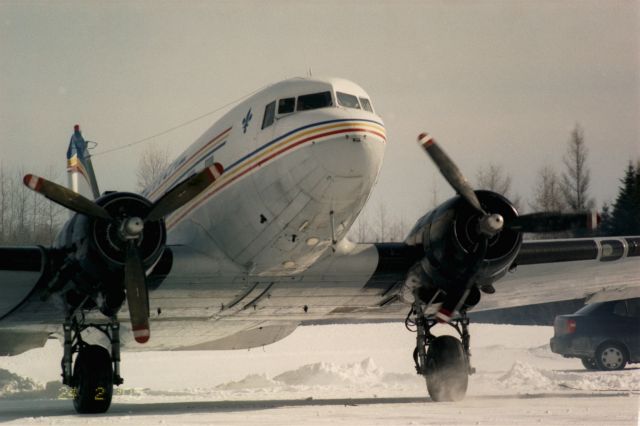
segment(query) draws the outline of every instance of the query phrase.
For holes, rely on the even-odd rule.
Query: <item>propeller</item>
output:
[[[444,151],[439,147],[434,138],[427,133],[421,133],[418,137],[418,141],[437,166],[443,176],[455,190],[459,194],[472,206],[478,211],[484,215],[486,215],[473,189],[456,165]]]
[[[95,218],[113,222],[117,228],[120,239],[126,243],[126,252],[124,266],[124,282],[131,324],[135,340],[140,343],[148,342],[150,335],[148,295],[145,271],[138,247],[144,228],[144,223],[160,220],[186,204],[219,178],[224,170],[218,162],[192,176],[176,186],[166,193],[152,205],[145,217],[134,216],[115,218],[106,209],[72,190],[32,174],[25,175],[23,181],[25,185],[34,191],[41,194],[52,201],[80,214]]]
[[[506,222],[500,214],[492,214],[484,211],[473,189],[452,160],[439,146],[433,137],[426,133],[421,133],[418,137],[418,141],[430,157],[438,167],[443,176],[462,198],[481,214],[478,222],[477,229],[480,235],[486,238],[492,237],[505,228],[519,232],[539,233],[564,231],[574,228],[585,228],[591,230],[597,226],[599,219],[595,212],[566,213],[552,212],[535,213],[518,216]]]
[[[103,208],[80,194],[73,191],[67,188],[32,174],[26,174],[23,179],[23,183],[32,190],[43,195],[50,200],[71,210],[91,217],[95,217],[110,220],[112,219],[111,215]]]
[[[125,286],[127,298],[127,302],[129,306],[130,319],[135,340],[139,343],[146,343],[150,337],[149,314],[148,297],[146,285],[146,278],[141,259],[134,238],[127,243],[127,249],[124,272],[125,276]]]
[[[169,191],[156,201],[144,220],[154,221],[166,216],[188,202],[200,193],[218,178],[224,172],[223,167],[219,163],[215,163],[210,167],[205,169],[179,184]]]
[[[418,137],[418,142],[437,166],[443,176],[459,195],[479,214],[476,227],[478,234],[475,246],[468,254],[466,268],[462,273],[458,281],[459,285],[450,287],[446,290],[451,296],[444,301],[436,315],[438,321],[448,322],[453,312],[459,310],[473,287],[476,277],[485,259],[490,239],[505,229],[517,232],[533,232],[538,233],[562,231],[578,227],[594,229],[597,224],[598,219],[595,213],[573,213],[569,214],[554,212],[533,213],[511,218],[506,221],[502,215],[485,211],[480,202],[474,190],[455,164],[428,133],[421,133]],[[494,287],[490,284],[482,287],[483,291],[491,293],[495,291]]]

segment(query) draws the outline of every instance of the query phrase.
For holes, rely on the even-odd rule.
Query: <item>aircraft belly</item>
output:
[[[286,322],[282,323],[264,323],[249,329],[243,330],[225,337],[212,341],[205,342],[200,344],[180,348],[177,350],[223,350],[246,349],[267,345],[283,339],[293,332],[297,327],[299,323],[293,323]]]
[[[219,321],[214,324],[206,321],[192,319],[152,320],[152,338],[144,345],[137,344],[134,340],[128,323],[121,323],[121,342],[123,350],[129,351],[182,350],[201,345],[231,336],[242,331],[260,327],[262,323],[261,321]]]
[[[201,269],[195,267],[173,271],[161,285],[151,293],[150,307],[153,338],[144,347],[125,340],[126,350],[191,349],[226,349],[259,346],[270,343],[287,335],[298,323],[328,320],[342,320],[368,317],[398,319],[405,314],[406,306],[391,305],[387,308],[381,308],[380,304],[384,297],[380,289],[365,288],[365,284],[371,277],[378,263],[378,254],[374,245],[355,245],[344,242],[337,246],[336,255],[326,256],[304,274],[291,277],[264,277],[252,275],[206,274],[204,263]],[[181,253],[189,259],[193,259],[193,253]],[[126,306],[121,313],[122,318],[127,316]],[[178,259],[177,265],[189,266]],[[123,329],[130,326],[123,320]],[[222,270],[217,265],[211,269]]]

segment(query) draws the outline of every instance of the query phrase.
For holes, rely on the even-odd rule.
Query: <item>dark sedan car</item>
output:
[[[554,323],[554,337],[550,340],[551,350],[566,357],[573,357],[580,358],[586,369],[613,370],[623,369],[627,363],[635,363],[640,362],[640,298],[588,304],[573,314],[556,316]]]

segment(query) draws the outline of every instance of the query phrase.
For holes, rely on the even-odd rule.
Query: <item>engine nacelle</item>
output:
[[[476,259],[477,247],[480,236],[477,229],[477,225],[480,213],[460,197],[456,196],[442,204],[419,220],[406,241],[410,245],[423,244],[425,256],[410,272],[404,291],[405,298],[410,293],[427,303],[433,300],[426,300],[439,289],[447,293],[449,289],[459,289],[469,277],[471,267],[476,269],[473,275],[474,283],[478,286],[489,284],[506,274],[508,267],[516,257],[522,241],[521,233],[515,231],[504,229],[489,239],[487,250],[482,259]],[[475,192],[481,204],[486,211],[499,214],[507,221],[518,216],[517,210],[505,197],[493,192],[480,190]],[[474,291],[469,294],[465,304],[469,307],[479,302],[479,291]]]
[[[85,295],[89,295],[104,314],[110,315],[118,311],[125,298],[123,282],[127,241],[117,222],[99,218],[91,218],[82,214],[75,214],[67,223],[59,235],[54,247],[67,254],[67,276],[58,277],[59,280],[72,280],[76,285],[75,291],[66,292],[67,303],[72,305]],[[95,201],[115,218],[128,217],[145,217],[153,205],[145,198],[137,194],[121,192],[112,192],[102,196]],[[166,242],[166,230],[164,220],[146,221],[141,235],[137,242],[144,269],[148,270],[161,258]]]

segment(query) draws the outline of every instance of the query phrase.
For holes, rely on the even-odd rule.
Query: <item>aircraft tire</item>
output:
[[[109,351],[103,347],[98,345],[90,345],[80,349],[74,365],[73,375],[74,387],[74,407],[77,413],[83,414],[92,413],[103,413],[107,411],[111,403],[113,391],[113,376],[112,363]]]
[[[429,345],[426,357],[426,381],[429,394],[432,400],[437,402],[444,401],[457,401],[464,398],[468,385],[468,361],[460,340],[452,336],[440,336],[433,340]]]

